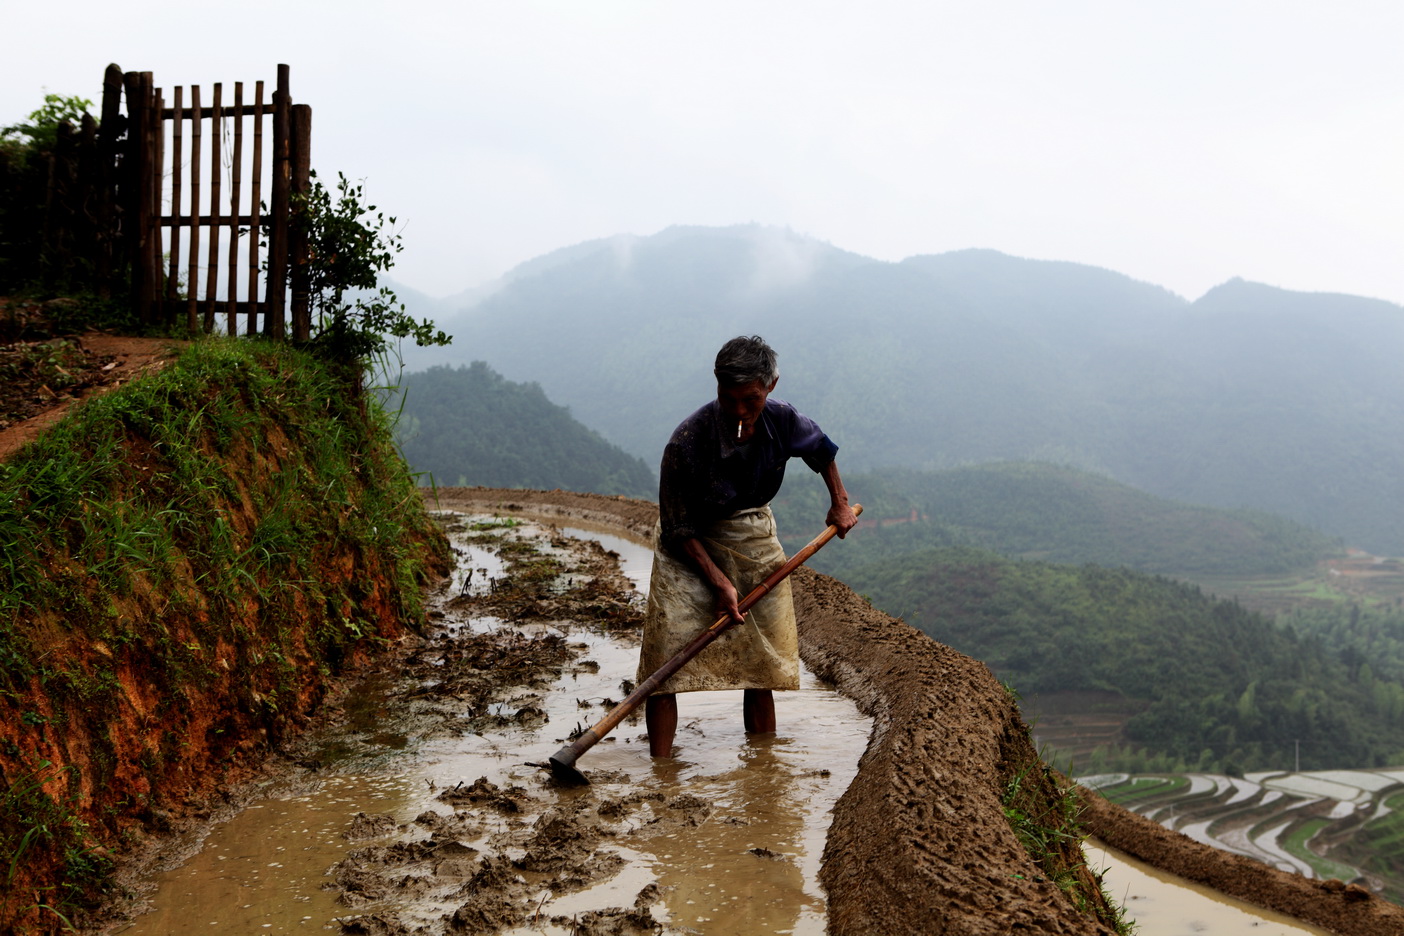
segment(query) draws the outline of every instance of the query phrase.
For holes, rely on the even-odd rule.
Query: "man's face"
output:
[[[749,436],[761,414],[769,395],[777,385],[778,380],[767,384],[761,381],[757,381],[737,386],[728,386],[718,385],[718,401],[723,416],[733,425],[738,422],[744,425],[744,435]]]

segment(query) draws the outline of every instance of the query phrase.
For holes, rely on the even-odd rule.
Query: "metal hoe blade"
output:
[[[589,785],[590,782],[587,777],[574,766],[574,758],[565,759],[562,755],[567,755],[568,749],[565,749],[549,759],[550,768],[555,779],[566,786],[580,786]]]

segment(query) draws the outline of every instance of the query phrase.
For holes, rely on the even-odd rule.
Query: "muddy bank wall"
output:
[[[114,855],[134,849],[258,764],[263,753],[303,722],[333,676],[415,624],[423,581],[447,567],[446,546],[425,513],[380,413],[350,396],[317,361],[284,349],[226,340],[198,343],[163,371],[76,408],[40,439],[0,463],[0,530],[7,560],[0,564],[0,813],[1,931],[54,932],[79,920],[108,884]]]

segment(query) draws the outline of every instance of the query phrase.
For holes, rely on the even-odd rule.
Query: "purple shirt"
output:
[[[833,461],[838,449],[816,423],[780,399],[769,398],[749,442],[739,447],[735,439],[736,421],[723,418],[717,400],[712,400],[684,420],[675,430],[665,448],[660,471],[659,496],[662,546],[681,556],[680,542],[703,536],[712,524],[741,510],[767,505],[780,489],[789,457],[800,457],[817,473]]]

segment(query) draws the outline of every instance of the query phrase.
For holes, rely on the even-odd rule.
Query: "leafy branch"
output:
[[[413,338],[418,346],[450,344],[452,338],[428,320],[416,321],[391,289],[379,284],[379,277],[391,268],[403,247],[401,236],[395,230],[396,218],[364,204],[363,183],[353,183],[339,172],[335,194],[318,181],[314,170],[308,190],[294,197],[295,216],[307,238],[308,250],[309,299],[314,318],[313,350],[346,365],[362,364],[389,349],[392,339]]]

